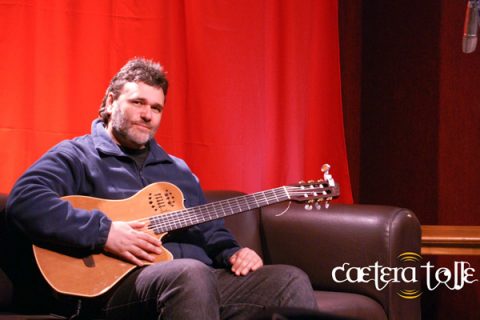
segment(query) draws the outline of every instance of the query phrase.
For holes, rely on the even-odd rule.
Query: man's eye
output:
[[[130,103],[136,106],[141,106],[145,103],[141,100],[130,100]]]

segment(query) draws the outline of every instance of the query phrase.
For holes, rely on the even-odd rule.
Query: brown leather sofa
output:
[[[254,249],[262,255],[266,263],[276,263],[296,265],[309,275],[316,294],[321,313],[336,319],[407,319],[412,320],[421,318],[420,299],[402,293],[418,293],[420,289],[420,281],[406,283],[401,281],[389,283],[381,291],[376,286],[374,280],[367,282],[346,281],[338,283],[331,278],[333,269],[338,281],[345,280],[347,272],[354,279],[360,270],[369,274],[363,280],[375,279],[375,269],[381,275],[380,267],[400,268],[413,267],[412,263],[403,261],[398,255],[409,252],[420,253],[420,224],[413,212],[406,209],[386,206],[333,204],[327,209],[306,211],[303,204],[292,203],[289,208],[287,202],[247,212],[227,218],[226,224],[236,236],[241,244]],[[23,319],[58,319],[54,316],[28,315],[28,310],[12,311],[13,286],[6,274],[0,268],[0,318]],[[210,202],[240,195],[240,193],[228,191],[211,191],[206,193]],[[6,196],[0,195],[1,220],[5,217],[3,211]],[[2,254],[0,262],[15,257],[6,257]],[[0,230],[0,238],[5,231]],[[407,270],[405,269],[385,269],[388,270]],[[349,270],[349,266],[358,268]],[[377,286],[384,286],[380,281]]]

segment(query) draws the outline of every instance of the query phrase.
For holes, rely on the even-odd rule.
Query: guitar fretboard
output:
[[[274,189],[242,196],[232,198],[202,205],[151,217],[150,218],[150,228],[157,234],[171,231],[214,220],[226,217],[232,215],[284,201],[291,199],[285,186]]]

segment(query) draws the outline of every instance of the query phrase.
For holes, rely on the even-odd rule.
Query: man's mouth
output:
[[[139,127],[143,129],[143,130],[147,130],[149,131],[152,129],[147,125],[139,123],[135,123],[134,125]]]

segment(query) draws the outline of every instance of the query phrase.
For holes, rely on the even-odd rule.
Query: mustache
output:
[[[152,126],[149,124],[143,121],[135,121],[131,123],[133,124],[131,125],[139,125],[149,129],[152,129]]]

